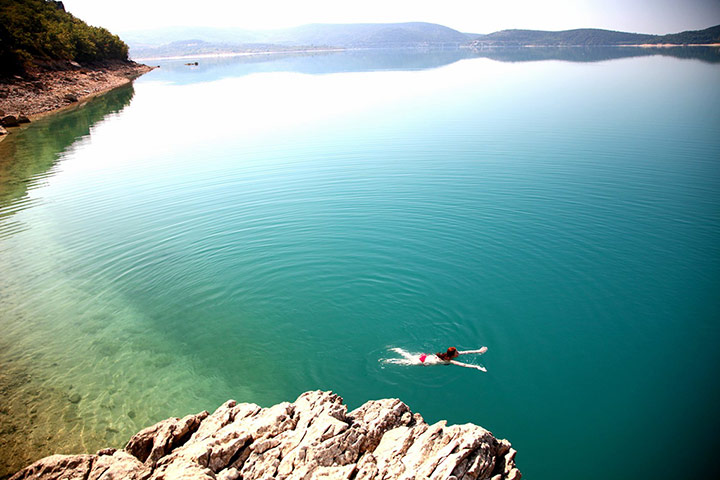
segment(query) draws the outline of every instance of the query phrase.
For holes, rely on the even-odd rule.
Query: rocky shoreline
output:
[[[206,412],[165,420],[143,430],[132,437],[123,450],[105,449],[94,454],[49,456],[14,474],[11,480],[32,479],[77,479],[108,480],[122,478],[141,480],[185,479],[189,480],[315,479],[377,480],[384,479],[464,479],[519,480],[521,475],[515,464],[515,451],[507,440],[498,440],[489,431],[472,424],[446,426],[445,421],[430,425],[398,399],[371,400],[350,413],[340,397],[330,392],[314,391],[302,394],[294,403],[282,403],[265,409],[253,404],[228,401],[211,414]]]
[[[0,128],[14,127],[39,117],[80,103],[92,97],[126,84],[141,75],[150,71],[153,67],[129,61],[110,61],[100,63],[83,65],[73,62],[50,66],[31,72],[23,77],[19,76],[0,80]],[[8,132],[0,131],[0,136]]]

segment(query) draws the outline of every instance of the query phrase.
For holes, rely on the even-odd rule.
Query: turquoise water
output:
[[[554,60],[507,62],[456,54],[409,55],[365,52],[327,56],[201,59],[197,69],[172,60],[128,86],[81,108],[37,122],[0,143],[0,395],[0,449],[8,470],[16,462],[53,453],[121,446],[132,433],[159,419],[214,408],[228,398],[267,405],[292,399],[307,389],[333,389],[352,407],[374,398],[399,397],[430,421],[477,422],[515,445],[521,470],[529,478],[678,478],[717,470],[710,457],[719,425],[720,307],[720,63],[656,56],[579,63]],[[451,345],[466,349],[487,345],[490,351],[472,361],[487,367],[488,373],[451,367],[409,367],[385,363],[394,347],[429,353]]]

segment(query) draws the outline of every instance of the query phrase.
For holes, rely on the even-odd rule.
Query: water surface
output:
[[[171,60],[133,84],[78,109],[39,121],[0,143],[0,426],[0,454],[6,471],[43,455],[121,446],[132,433],[155,421],[215,407],[229,398],[267,405],[291,399],[307,389],[333,389],[353,408],[373,398],[399,397],[430,421],[478,422],[519,449],[518,464],[528,478],[677,478],[717,469],[709,459],[718,425],[720,246],[720,65],[711,62],[655,55],[593,62],[539,61],[499,62],[488,57],[364,52],[337,55],[200,60],[198,68]],[[405,367],[384,363],[394,347],[428,353],[451,345],[464,349],[490,347],[480,360],[489,373],[449,367]]]

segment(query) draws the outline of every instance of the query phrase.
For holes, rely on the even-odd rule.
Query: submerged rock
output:
[[[5,115],[7,116],[3,116],[0,120],[0,124],[5,127],[15,127],[19,125],[19,123],[17,117],[13,115]]]
[[[515,451],[506,440],[498,440],[489,431],[472,424],[447,426],[444,421],[430,426],[399,399],[387,399],[369,402],[349,413],[340,396],[328,392],[314,391],[302,394],[294,403],[282,403],[268,408],[228,401],[211,414],[207,412],[165,420],[143,430],[131,438],[124,450],[105,449],[94,455],[51,456],[41,460],[17,473],[11,480],[69,478],[108,479],[119,478],[160,480],[181,479],[199,479],[245,480],[273,478],[290,480],[311,479],[346,479],[369,480],[392,479],[518,480],[521,475],[515,464]]]

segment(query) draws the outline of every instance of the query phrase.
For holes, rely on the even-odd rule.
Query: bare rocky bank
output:
[[[282,403],[265,409],[253,404],[228,401],[211,414],[206,412],[165,420],[143,430],[131,438],[124,450],[106,449],[95,454],[73,455],[55,455],[42,459],[14,475],[11,479],[73,479],[94,480],[129,479],[245,480],[260,479],[353,479],[357,480],[384,479],[468,479],[516,480],[522,476],[515,465],[515,451],[507,440],[498,440],[489,431],[472,424],[446,426],[444,421],[429,426],[418,413],[413,414],[407,405],[397,399],[370,401],[350,413],[340,397],[329,392],[313,391],[304,393],[293,403]]]
[[[67,107],[125,84],[151,70],[149,66],[129,61],[108,61],[100,63],[81,65],[74,62],[63,62],[51,68],[47,67],[29,73],[23,77],[17,76],[10,78],[0,79],[0,121],[4,127],[12,127],[17,125],[17,120],[25,118],[29,119]]]

